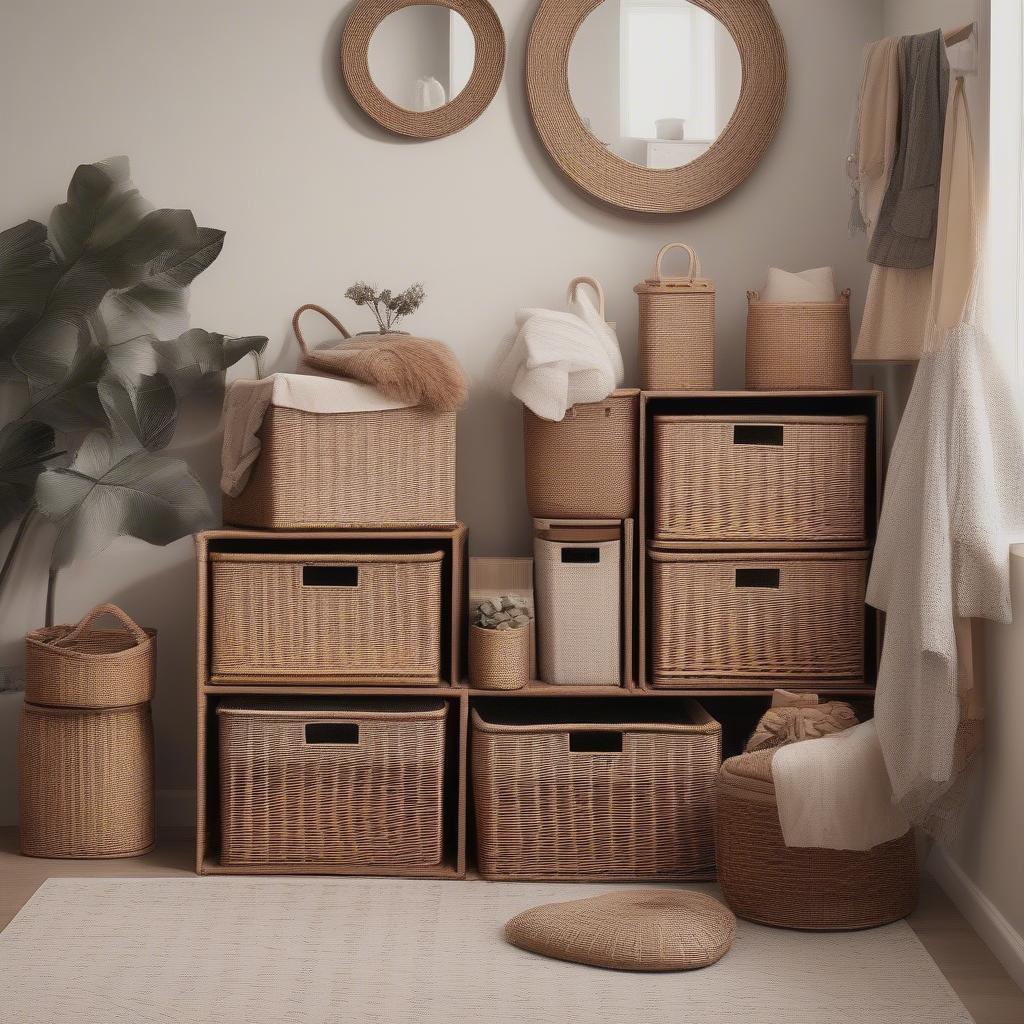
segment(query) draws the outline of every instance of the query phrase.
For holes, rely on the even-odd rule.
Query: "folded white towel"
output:
[[[866,850],[904,835],[910,826],[902,810],[895,804],[874,721],[870,720],[829,736],[802,741],[778,748],[772,760],[772,772],[783,835],[787,846],[856,850]]]
[[[316,413],[349,413],[406,408],[411,404],[386,398],[375,388],[358,382],[317,375],[280,373],[258,380],[243,379],[232,382],[226,390],[224,402],[221,491],[230,496],[237,496],[244,488],[261,447],[258,434],[268,407],[275,406]]]
[[[518,335],[499,365],[498,372],[515,396],[537,415],[547,420],[560,421],[574,404],[601,401],[614,391],[624,380],[623,362],[615,331],[605,322],[588,296],[577,290],[571,313],[541,309],[522,309],[516,315]]]
[[[767,282],[760,295],[761,300],[767,302],[831,302],[836,300],[837,294],[834,272],[832,267],[821,267],[793,273],[773,267],[768,270]]]

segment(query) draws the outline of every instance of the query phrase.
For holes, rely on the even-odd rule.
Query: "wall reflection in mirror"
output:
[[[475,59],[475,43],[472,29],[460,14],[440,5],[416,4],[399,10],[385,17],[371,37],[368,52],[368,64],[372,80],[385,96],[398,106],[413,111],[428,111],[444,106],[464,89],[472,73]]]
[[[702,8],[685,0],[604,0],[583,20],[570,49],[568,76],[572,102],[586,126],[599,141],[623,159],[643,167],[666,168],[682,166],[701,156],[725,128],[737,103],[742,79],[740,55],[728,30]]]

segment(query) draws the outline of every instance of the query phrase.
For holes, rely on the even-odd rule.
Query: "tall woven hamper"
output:
[[[638,343],[641,385],[643,390],[711,390],[714,386],[715,288],[711,281],[702,277],[700,262],[694,250],[683,242],[673,242],[663,247],[657,255],[654,276],[635,286],[639,307]],[[685,277],[664,277],[662,267],[665,255],[674,248],[685,249],[691,261]]]
[[[75,858],[110,858],[136,856],[152,850],[154,839],[154,781],[153,732],[149,701],[153,692],[155,668],[155,631],[142,629],[120,608],[107,604],[96,607],[76,625],[61,625],[33,631],[26,637],[26,700],[19,729],[20,827],[22,852],[29,856]],[[120,630],[96,630],[92,625],[105,614],[117,618]]]
[[[534,563],[539,675],[541,682],[558,685],[621,685],[621,644],[622,542],[620,529],[564,530],[553,528],[539,532],[534,541]]]

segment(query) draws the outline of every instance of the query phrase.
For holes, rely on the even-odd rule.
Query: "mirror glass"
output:
[[[416,4],[396,11],[384,18],[371,36],[368,52],[369,71],[376,86],[393,103],[408,110],[423,112],[441,107],[456,97],[465,87],[472,73],[475,59],[475,42],[472,30],[460,13],[432,4]]]
[[[741,59],[734,41],[727,29],[701,7],[686,0],[604,0],[584,19],[571,44],[568,74],[572,102],[587,128],[602,144],[626,161],[648,168],[677,168],[701,156],[725,128],[738,101],[742,77]]]

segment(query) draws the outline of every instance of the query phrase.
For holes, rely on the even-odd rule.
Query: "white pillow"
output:
[[[837,294],[833,267],[823,267],[792,273],[773,267],[768,272],[766,284],[759,297],[766,302],[836,302]]]

